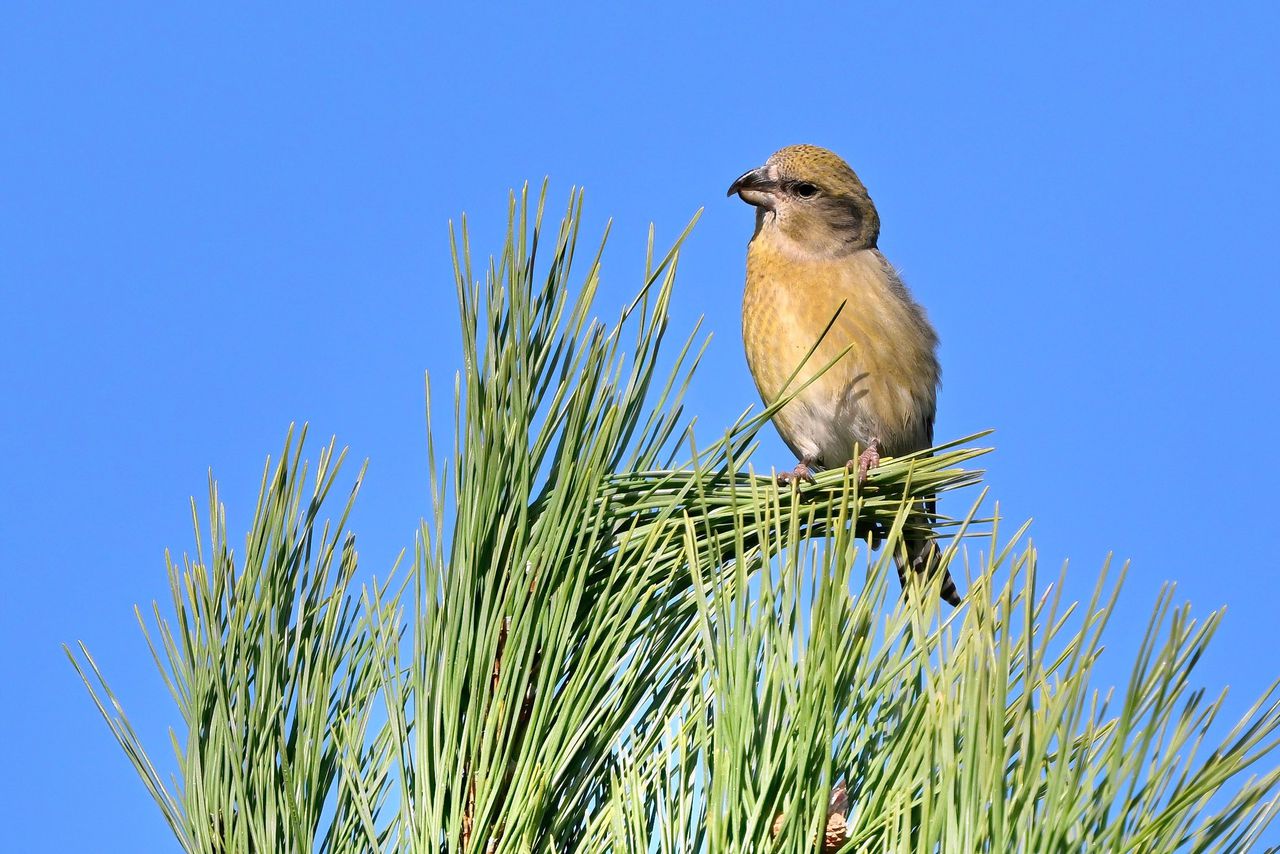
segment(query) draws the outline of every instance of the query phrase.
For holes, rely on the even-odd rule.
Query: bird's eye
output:
[[[795,195],[801,198],[810,198],[816,195],[818,191],[815,185],[805,182],[798,182],[793,187],[793,191]]]

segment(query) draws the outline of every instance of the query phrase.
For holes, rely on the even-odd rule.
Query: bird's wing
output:
[[[937,335],[892,268],[878,253],[857,253],[861,256],[833,268],[833,285],[825,298],[816,300],[835,318],[814,360],[818,367],[837,357],[845,347],[850,347],[848,356],[835,365],[822,381],[858,397],[858,406],[866,412],[888,455],[898,455],[931,446],[939,371],[936,355]]]

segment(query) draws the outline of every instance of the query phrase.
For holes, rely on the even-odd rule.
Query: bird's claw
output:
[[[776,476],[776,481],[779,487],[783,487],[803,481],[811,484],[815,482],[812,469],[806,463],[800,462],[789,472],[779,472]]]
[[[878,466],[881,458],[879,453],[877,440],[873,440],[856,460],[849,460],[846,464],[846,471],[857,471],[857,481],[859,485],[866,484],[869,470]]]

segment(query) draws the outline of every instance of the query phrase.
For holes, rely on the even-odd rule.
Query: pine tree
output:
[[[1067,604],[1042,581],[1025,526],[1006,536],[979,494],[963,520],[935,520],[950,568],[968,594],[961,609],[946,609],[924,588],[899,596],[893,562],[915,501],[979,484],[977,435],[881,465],[862,488],[841,469],[797,490],[781,490],[746,464],[768,412],[740,417],[709,446],[697,446],[681,402],[702,351],[696,328],[673,353],[664,348],[680,244],[655,261],[652,230],[641,291],[612,325],[592,319],[601,255],[576,272],[582,196],[574,195],[552,243],[542,226],[545,189],[530,216],[528,191],[512,199],[506,245],[479,282],[472,270],[465,220],[453,246],[465,365],[455,385],[455,448],[440,472],[431,446],[433,516],[420,527],[411,564],[379,578],[361,568],[347,524],[356,488],[327,523],[343,455],[330,443],[312,474],[302,459],[305,428],[269,463],[243,552],[236,554],[214,484],[194,554],[168,563],[173,608],[138,617],[176,706],[176,781],[168,783],[83,643],[68,655],[185,852],[577,852],[1248,851],[1277,810],[1279,703],[1273,686],[1216,746],[1202,746],[1223,702],[1194,687],[1191,672],[1219,622],[1219,612],[1198,621],[1164,589],[1126,687],[1101,695],[1092,672],[1121,581],[1104,571],[1090,602]]]

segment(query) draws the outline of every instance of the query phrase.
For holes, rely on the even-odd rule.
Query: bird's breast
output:
[[[749,247],[743,310],[743,335],[749,367],[764,401],[770,404],[812,380],[774,419],[782,436],[798,455],[816,455],[824,465],[835,465],[847,459],[854,442],[864,445],[875,436],[888,456],[924,448],[930,441],[939,373],[936,357],[936,336],[923,313],[878,250],[865,250],[838,257],[806,258],[772,240],[762,230]]]

